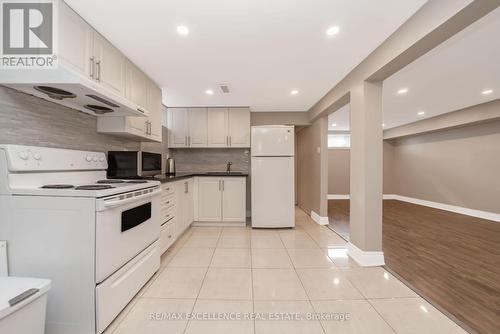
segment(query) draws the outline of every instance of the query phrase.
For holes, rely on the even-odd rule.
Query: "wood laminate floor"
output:
[[[449,313],[468,327],[479,333],[500,333],[500,223],[394,200],[385,200],[383,214],[383,248],[386,266],[406,281],[427,299]],[[329,204],[329,216],[334,219],[339,219],[345,225],[348,220],[348,201],[331,200]]]

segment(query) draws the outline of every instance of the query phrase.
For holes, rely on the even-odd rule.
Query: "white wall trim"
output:
[[[327,197],[328,200],[339,200],[350,199],[350,195],[348,194],[328,194]]]
[[[389,195],[384,195],[384,199],[392,199],[406,202],[429,207],[470,216],[493,221],[500,222],[500,214],[491,212],[484,211],[457,206],[441,203],[435,202],[414,198],[393,194]]]
[[[314,221],[320,225],[327,225],[329,224],[329,220],[328,217],[323,217],[318,215],[316,212],[312,211],[311,212],[311,217]]]
[[[8,267],[7,248],[7,242],[5,241],[0,241],[0,277],[4,277],[8,276]]]
[[[347,245],[348,255],[356,261],[359,265],[363,267],[376,266],[381,266],[385,265],[384,256],[382,251],[364,251],[359,248],[350,242],[348,242]]]

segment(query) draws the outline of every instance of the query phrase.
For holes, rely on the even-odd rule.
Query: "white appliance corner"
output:
[[[382,251],[364,251],[359,248],[355,245],[350,242],[347,245],[348,255],[356,261],[360,266],[364,267],[377,266],[381,266],[385,265],[384,255]]]
[[[314,211],[311,211],[311,217],[317,224],[322,225],[327,225],[329,224],[329,220],[328,217],[321,216]]]

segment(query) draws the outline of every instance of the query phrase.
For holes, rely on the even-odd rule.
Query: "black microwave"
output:
[[[161,174],[162,156],[161,154],[141,151],[108,151],[108,161],[107,178],[139,178],[147,176],[152,176]]]

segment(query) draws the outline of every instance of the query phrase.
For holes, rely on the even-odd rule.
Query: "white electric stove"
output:
[[[0,150],[0,240],[7,240],[9,274],[15,276],[50,278],[54,284],[48,296],[46,334],[93,334],[102,332],[158,269],[161,262],[156,247],[160,232],[159,203],[160,183],[156,181],[136,180],[106,180],[107,159],[105,153],[13,145],[1,145]]]

